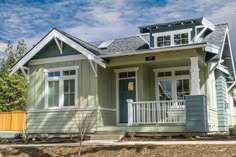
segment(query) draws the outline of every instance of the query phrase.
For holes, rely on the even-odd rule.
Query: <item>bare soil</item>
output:
[[[83,157],[236,157],[236,145],[163,145],[159,146],[149,145],[142,146],[137,146],[86,146],[82,147],[82,153],[81,153]],[[0,146],[0,157],[60,157],[76,157],[77,155],[78,147],[24,147],[12,148],[14,147],[2,148]]]
[[[71,138],[65,137],[66,138],[59,137],[61,138],[54,137],[56,138],[35,138],[35,140],[30,139],[26,141],[23,139],[0,139],[0,147],[2,143],[3,144],[43,144],[60,143],[78,143],[80,141],[80,137],[75,137]],[[87,137],[84,137],[83,141],[89,140],[91,138]]]

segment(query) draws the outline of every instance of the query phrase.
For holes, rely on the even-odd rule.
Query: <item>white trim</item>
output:
[[[30,73],[30,69],[27,67],[20,67],[20,69],[27,81],[27,83],[29,83],[29,79],[30,75],[29,77]]]
[[[205,27],[207,27],[213,31],[215,30],[215,25],[204,17],[203,16],[202,23]]]
[[[191,44],[191,31],[194,29],[190,28],[188,29],[176,30],[172,31],[157,33],[153,33],[152,35],[154,38],[154,47],[157,48],[170,47],[174,46],[178,46],[180,45],[175,45],[174,42],[174,35],[177,34],[188,33],[188,41],[189,43],[187,44]],[[171,45],[170,46],[166,46],[158,47],[157,44],[157,37],[159,37],[160,36],[170,36]],[[182,45],[187,45],[185,44],[179,44]]]
[[[198,61],[199,63],[199,57],[190,57],[191,64],[191,68],[190,72],[191,80],[190,79],[191,86],[190,95],[199,95],[201,94],[200,85],[199,67]]]
[[[147,45],[148,43],[149,48],[150,47],[150,43],[145,39],[144,39],[142,35],[144,34],[137,34],[137,36],[141,38]],[[149,34],[149,33],[148,32],[148,34]]]
[[[134,67],[132,68],[125,68],[119,69],[115,69],[114,72],[118,73],[122,72],[126,72],[137,71],[139,70],[139,67]]]
[[[66,43],[79,52],[84,55],[89,59],[91,59],[93,60],[100,65],[105,68],[107,66],[103,63],[103,59],[99,57],[98,57],[94,54],[88,50],[78,44],[64,35],[58,31],[54,29],[47,35],[34,47],[21,59],[15,64],[11,69],[10,75],[14,74],[16,71],[20,69],[20,67],[24,65],[36,54],[48,43],[55,37],[59,39],[63,42]]]
[[[92,60],[89,59],[90,66],[91,66],[95,76],[97,79],[97,70],[96,65],[95,67],[92,61]],[[95,64],[96,64],[96,63],[95,62]]]
[[[189,66],[184,66],[182,67],[165,68],[157,69],[153,69],[153,71],[155,75],[155,89],[156,95],[155,93],[156,99],[158,102],[159,100],[159,87],[158,85],[161,80],[170,80],[171,82],[171,93],[172,91],[171,95],[173,100],[176,100],[177,98],[176,85],[176,81],[178,80],[185,79],[189,79],[189,82],[190,83],[190,75],[191,74],[187,75],[183,75],[175,76],[175,71],[188,70],[189,70],[190,73],[190,68]],[[160,72],[171,72],[171,76],[165,77],[158,77],[158,73]],[[191,83],[190,85],[189,83],[189,87],[190,89],[188,90],[191,90]]]
[[[235,68],[233,54],[232,49],[230,36],[228,26],[226,30],[227,33],[228,41],[230,51],[232,66],[233,68],[234,80],[236,77],[235,74],[236,76],[235,72]],[[224,40],[224,42],[225,42],[225,41]],[[221,55],[221,57],[222,57],[222,56]]]
[[[197,29],[206,27],[203,25],[197,25],[199,26],[195,26],[195,37],[197,34]]]
[[[230,74],[228,70],[226,69],[221,65],[221,64],[216,67],[216,68],[221,71],[224,72],[224,73],[229,75]]]
[[[54,68],[44,69],[45,83],[44,107],[44,109],[49,110],[53,109],[70,108],[76,108],[74,107],[79,106],[78,91],[78,72],[79,66],[70,66],[66,67],[62,67]],[[64,85],[64,80],[68,80],[70,79],[74,79],[75,81],[75,105],[73,106],[65,106],[63,105],[64,99],[64,93],[63,89]],[[48,107],[48,82],[50,81],[59,81],[59,105],[56,107]],[[58,77],[48,77],[47,72],[51,72],[53,71],[58,71],[60,72],[60,76]],[[63,76],[63,71],[65,71],[66,70],[75,70],[75,75],[71,76]]]
[[[138,67],[135,67],[131,68],[127,68],[119,69],[115,69],[114,71],[116,74],[116,112],[117,110],[116,115],[116,122],[118,126],[121,125],[128,125],[126,124],[118,122],[120,121],[119,117],[120,119],[119,114],[119,79],[120,81],[119,77],[119,73],[122,72],[129,72],[134,71],[135,73],[135,77],[130,78],[126,78],[129,79],[133,79],[135,78],[135,83],[136,87],[135,85],[136,91],[136,102],[138,99],[138,72],[139,68]]]
[[[221,48],[211,45],[208,45],[205,47],[205,51],[208,52],[215,53],[213,54],[218,54],[219,53],[219,49]]]
[[[73,61],[87,59],[84,55],[80,54],[76,55],[63,56],[57,57],[53,57],[41,59],[35,59],[30,61],[29,64],[30,65],[37,65],[41,64],[54,63],[60,62]]]
[[[56,43],[61,55],[63,54],[62,44],[61,43],[60,45],[58,40],[55,36],[54,39]],[[62,41],[60,42],[62,43]]]
[[[28,113],[43,112],[57,112],[72,111],[90,111],[97,110],[106,111],[110,111],[114,112],[117,110],[114,108],[107,108],[101,107],[97,107],[81,108],[75,107],[73,108],[68,108],[52,109],[33,109],[25,111]]]

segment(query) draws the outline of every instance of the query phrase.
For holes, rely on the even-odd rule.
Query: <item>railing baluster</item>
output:
[[[186,121],[185,108],[185,101],[183,100],[172,100],[168,101],[148,101],[134,102],[130,102],[129,113],[132,115],[127,116],[129,117],[129,124],[146,124],[165,123],[185,123]]]

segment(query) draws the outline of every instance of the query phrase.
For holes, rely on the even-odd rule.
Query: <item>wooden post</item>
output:
[[[131,126],[133,123],[133,110],[132,106],[133,100],[131,99],[127,99],[128,107],[128,126]]]

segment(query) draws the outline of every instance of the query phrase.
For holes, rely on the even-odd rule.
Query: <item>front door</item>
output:
[[[127,123],[128,121],[128,108],[127,99],[132,99],[134,102],[136,99],[136,79],[134,75],[131,76],[133,77],[127,77],[129,76],[128,74],[126,78],[119,78],[119,123]]]

